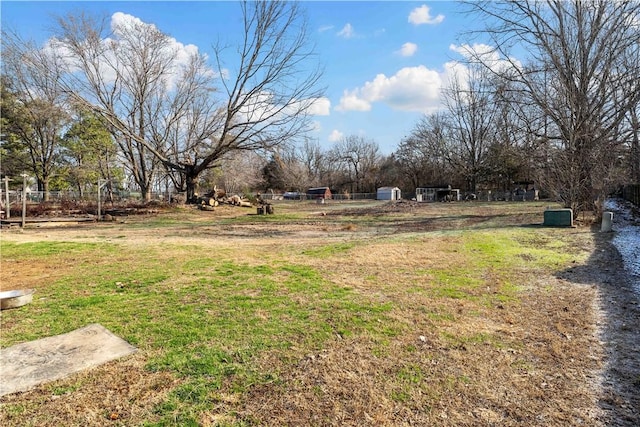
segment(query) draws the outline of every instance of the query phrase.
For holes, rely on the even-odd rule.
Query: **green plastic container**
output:
[[[548,209],[544,211],[544,221],[543,225],[551,227],[573,227],[573,214],[572,209],[565,208],[563,209]]]

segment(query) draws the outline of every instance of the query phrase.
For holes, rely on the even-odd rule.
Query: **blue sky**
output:
[[[308,16],[311,36],[324,69],[323,85],[327,87],[325,102],[314,118],[316,130],[309,136],[327,148],[344,136],[359,135],[376,141],[384,154],[392,153],[424,113],[435,111],[440,105],[438,91],[454,68],[452,61],[461,60],[459,34],[475,25],[471,17],[463,14],[461,4],[448,1],[414,2],[392,1],[322,1],[304,1],[302,5]],[[39,43],[46,42],[54,16],[82,10],[113,16],[118,12],[154,25],[184,45],[194,44],[201,52],[210,53],[212,44],[220,37],[233,43],[241,18],[239,5],[234,1],[211,1],[179,2],[141,1],[119,2],[105,1],[61,2],[3,1],[0,5],[2,27],[16,30],[22,35]]]

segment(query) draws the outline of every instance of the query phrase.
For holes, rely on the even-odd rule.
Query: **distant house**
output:
[[[332,198],[332,194],[329,188],[330,187],[318,187],[314,188],[309,188],[306,192],[307,198],[310,199],[330,199]]]
[[[377,193],[376,200],[401,200],[401,190],[397,187],[381,187],[377,189]]]

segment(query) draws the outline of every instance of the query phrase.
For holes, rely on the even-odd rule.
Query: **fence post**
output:
[[[10,179],[9,179],[6,175],[4,179],[5,187],[6,207],[6,218],[9,219],[10,217],[10,201],[9,188],[8,184]]]
[[[26,221],[26,202],[27,190],[26,192],[27,186],[27,179],[28,175],[26,173],[20,174],[23,178],[22,202],[22,217],[21,226],[24,230],[25,227]]]
[[[640,184],[631,184],[623,187],[623,198],[628,201],[629,201],[637,206],[640,206]]]

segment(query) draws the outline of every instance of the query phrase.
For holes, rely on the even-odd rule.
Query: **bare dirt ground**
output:
[[[535,286],[528,290],[528,301],[515,311],[499,310],[485,313],[486,323],[466,327],[490,330],[507,338],[525,336],[525,349],[508,349],[487,355],[489,348],[479,345],[447,345],[425,332],[424,340],[409,335],[393,341],[389,357],[371,357],[371,343],[364,341],[338,340],[320,353],[301,356],[298,369],[283,374],[286,390],[273,385],[258,386],[246,397],[220,393],[216,404],[221,413],[234,412],[258,425],[578,425],[630,427],[640,425],[640,296],[635,292],[633,278],[623,269],[620,255],[611,243],[612,235],[594,232],[592,254],[587,262],[561,272],[554,277],[539,278],[540,284],[553,287],[553,293]],[[2,230],[2,239],[19,242],[48,240],[117,241],[126,244],[172,243],[218,245],[222,238],[227,246],[230,241],[249,242],[260,251],[273,245],[298,245],[318,239],[325,243],[405,232],[442,229],[444,220],[415,215],[424,205],[409,202],[363,207],[309,206],[306,218],[288,222],[286,226],[255,222],[222,226],[216,224],[227,218],[247,213],[228,207],[194,219],[206,225],[194,232],[188,225],[159,229],[125,227],[126,222],[140,219],[118,219],[112,224],[86,224],[45,227],[26,231]],[[46,386],[0,399],[0,423],[7,425],[104,425],[107,419],[113,425],[135,425],[150,416],[149,408],[160,402],[179,381],[166,372],[151,373],[144,370],[144,356],[139,354],[122,362],[112,363],[80,375],[62,386],[79,392],[54,394]],[[485,389],[445,396],[427,413],[399,405],[385,397],[394,392],[383,378],[398,372],[392,349],[417,346],[414,363],[431,366],[431,373],[446,380],[460,377],[459,369],[472,367],[475,378],[486,378]],[[20,265],[19,274],[26,278],[25,286],[40,287],[57,276],[55,269],[43,272],[39,266]],[[446,227],[453,228],[471,224],[493,226],[492,212],[479,210],[472,215],[458,216],[454,211]],[[400,215],[391,223],[373,223],[369,226],[351,227],[332,219],[354,214],[373,218],[391,213]],[[501,372],[501,367],[521,363],[537,363],[540,358],[546,368],[514,378]],[[389,245],[351,264],[374,270],[376,258],[389,253],[401,252],[405,249]],[[25,418],[1,408],[7,404],[45,415]],[[201,425],[218,425],[235,421],[213,413],[201,420]],[[521,408],[518,395],[508,390],[525,389],[524,382],[533,384],[526,397],[530,408]],[[507,219],[515,225],[535,222],[537,218],[518,216]],[[423,318],[407,318],[417,329],[430,327]],[[350,282],[349,270],[334,271],[335,279]],[[408,314],[419,301],[395,295],[403,300]],[[413,396],[415,404],[433,402],[433,396]],[[272,366],[277,355],[266,355],[261,363]],[[4,269],[3,280],[16,281],[15,274]],[[552,394],[564,397],[549,404],[546,397]],[[381,267],[374,274],[386,275]],[[411,254],[419,263],[421,254]],[[531,360],[521,360],[525,352]],[[459,311],[467,310],[462,302]],[[382,279],[401,280],[390,276]],[[351,286],[367,286],[353,282]]]

